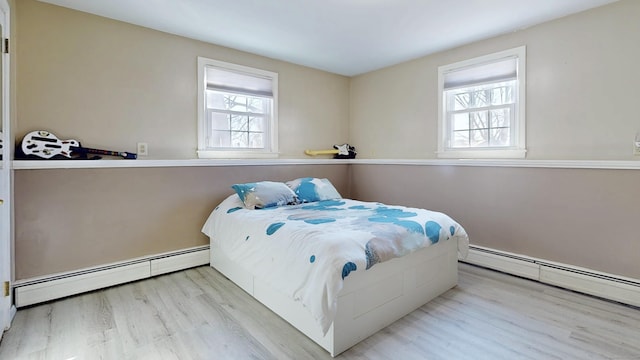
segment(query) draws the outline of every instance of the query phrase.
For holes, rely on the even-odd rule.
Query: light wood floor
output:
[[[4,336],[0,345],[0,359],[329,359],[329,354],[208,266],[188,270],[56,301],[18,311],[11,329]],[[460,279],[457,287],[357,345],[338,357],[344,359],[640,359],[640,310],[460,263]]]

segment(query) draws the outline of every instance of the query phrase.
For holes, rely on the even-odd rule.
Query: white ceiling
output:
[[[343,75],[352,76],[501,34],[507,33],[612,2],[618,0],[40,0],[50,3],[162,31]]]

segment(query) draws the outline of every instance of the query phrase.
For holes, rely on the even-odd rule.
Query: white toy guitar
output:
[[[86,158],[86,154],[97,154],[113,156],[119,156],[125,159],[137,159],[136,153],[122,152],[82,147],[77,140],[61,140],[49,132],[40,130],[31,132],[24,136],[21,145],[22,150],[25,155],[34,155],[45,159],[49,159],[57,155],[61,155],[68,158],[72,158],[76,155]]]

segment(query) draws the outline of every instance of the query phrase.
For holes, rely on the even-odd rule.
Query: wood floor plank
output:
[[[245,327],[250,335],[265,346],[271,355],[278,359],[294,358],[301,359],[313,359],[330,358],[326,352],[286,322],[278,317],[272,317],[273,313],[268,309],[243,291],[237,291],[238,287],[223,277],[200,276],[192,279],[205,289],[213,288],[222,290],[212,293],[215,302],[219,304]],[[194,276],[190,272],[188,276]]]
[[[200,267],[67,298],[19,310],[10,330],[5,333],[0,344],[0,360],[44,359],[244,359],[331,359],[328,353],[210,267]],[[337,358],[350,360],[419,359],[614,359],[640,360],[640,309],[604,300],[461,263],[458,286],[361,342]]]
[[[640,322],[637,309],[574,293],[542,284],[524,280],[521,284],[503,288],[496,281],[475,276],[475,285],[469,285],[476,296],[468,299],[475,302],[474,307],[490,308],[492,312],[504,315],[493,318],[496,325],[500,323],[499,319],[505,317],[510,321],[517,320],[522,313],[525,317],[518,322],[519,329],[525,331],[531,343],[546,335],[556,335],[544,341],[550,345],[556,344],[558,351],[563,350],[576,357],[582,352],[578,358],[618,356],[630,358],[640,355],[638,326]],[[588,342],[582,341],[580,337],[590,333],[598,334],[598,338]],[[553,334],[554,330],[569,332],[568,337],[555,340],[559,334]],[[561,293],[565,295],[571,295],[570,299],[556,296]],[[473,288],[478,282],[482,282],[484,286]],[[610,311],[602,311],[604,304]],[[442,298],[447,298],[451,294],[446,294]],[[500,304],[494,308],[492,304]],[[524,292],[529,296],[523,297]]]

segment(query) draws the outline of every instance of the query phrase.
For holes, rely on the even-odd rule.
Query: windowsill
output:
[[[436,154],[437,157],[443,159],[484,159],[488,160],[497,159],[524,159],[526,156],[526,149],[512,149],[508,150],[494,149],[487,149],[485,150],[458,150],[438,151]]]
[[[279,153],[273,152],[243,151],[223,151],[201,150],[197,150],[197,154],[199,159],[276,159],[279,157]]]

